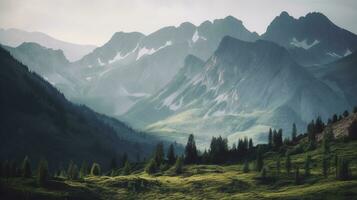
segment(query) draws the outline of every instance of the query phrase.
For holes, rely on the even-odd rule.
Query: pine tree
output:
[[[262,179],[266,179],[267,177],[267,171],[266,167],[263,167],[260,172],[260,178]]]
[[[322,147],[323,145],[324,154],[329,154],[330,152],[330,144],[331,142],[334,138],[333,131],[331,127],[327,127],[326,130],[325,134],[323,136],[323,140]]]
[[[72,178],[72,172],[74,165],[73,161],[71,160],[69,163],[67,170],[67,178],[71,180]]]
[[[252,138],[249,139],[249,143],[248,147],[250,151],[253,150],[254,147]]]
[[[183,159],[182,157],[178,157],[175,164],[174,169],[176,174],[181,174],[183,171]]]
[[[89,174],[89,170],[88,163],[85,161],[83,161],[81,166],[79,174],[80,178],[83,178]]]
[[[247,161],[245,161],[243,167],[242,171],[244,172],[242,173],[248,173],[250,171],[249,166],[249,162]]]
[[[164,147],[162,142],[159,142],[156,147],[154,158],[157,166],[160,167],[161,164],[163,164],[164,158]]]
[[[167,155],[167,157],[169,165],[173,165],[176,161],[176,156],[174,151],[174,147],[173,144],[170,144]]]
[[[197,149],[196,146],[193,134],[190,134],[188,140],[187,144],[185,148],[185,163],[190,164],[197,163],[198,157]]]
[[[272,148],[273,144],[273,133],[271,127],[269,130],[268,140],[268,144],[269,148]]]
[[[123,152],[125,153],[121,156],[120,163],[120,168],[124,167],[125,164],[128,159],[128,156],[126,152]]]
[[[79,176],[79,172],[78,167],[77,165],[73,163],[69,173],[68,178],[71,180],[78,180]]]
[[[354,140],[357,139],[357,120],[354,120],[351,124],[349,128],[348,129],[348,134],[350,138]]]
[[[339,158],[337,154],[335,154],[334,159],[335,174],[336,178],[338,177],[338,164]]]
[[[23,161],[22,166],[22,177],[26,178],[30,178],[32,175],[31,167],[30,162],[28,156],[26,156]]]
[[[291,168],[291,161],[289,153],[286,157],[285,165],[286,171],[289,177],[290,174]]]
[[[151,159],[148,163],[145,169],[146,173],[150,174],[154,174],[157,170],[157,165],[155,159]]]
[[[348,117],[349,115],[349,113],[346,109],[343,113],[343,117]]]
[[[292,135],[291,134],[292,141],[295,141],[297,136],[297,130],[295,122],[294,124],[293,122]]]
[[[111,160],[110,165],[110,169],[113,171],[117,170],[118,168],[117,162],[114,156]],[[127,159],[123,160],[126,162]]]
[[[300,184],[300,178],[299,171],[299,167],[296,167],[295,176],[295,183],[296,185]]]
[[[350,179],[351,175],[350,174],[349,162],[345,159],[344,158],[340,158],[338,162],[338,171],[337,178],[340,180],[346,180]]]
[[[123,168],[123,175],[127,175],[131,173],[131,165],[129,161],[126,161],[126,162]]]
[[[325,178],[329,177],[328,176],[329,170],[329,163],[330,161],[328,157],[324,156],[322,160],[322,173]]]
[[[8,160],[6,160],[3,165],[3,178],[4,176],[7,180],[10,176],[10,165]]]
[[[353,113],[357,113],[357,107],[356,105],[353,109]]]
[[[100,176],[101,172],[101,169],[99,164],[97,163],[93,163],[91,169],[91,175],[94,176]]]
[[[47,161],[43,159],[43,160],[40,161],[38,167],[37,173],[38,173],[37,177],[37,181],[40,186],[46,186],[47,183],[49,179],[49,176],[48,165]]]
[[[311,161],[311,156],[309,155],[307,155],[305,161],[305,166],[304,164],[305,172],[305,176],[309,176],[310,175]]]
[[[264,166],[263,155],[262,157],[261,149],[259,148],[257,153],[256,164],[256,169],[259,173],[263,168]]]
[[[336,123],[338,121],[338,117],[337,114],[334,114],[332,120],[333,123]]]

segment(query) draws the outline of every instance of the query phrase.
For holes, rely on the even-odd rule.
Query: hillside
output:
[[[261,173],[255,170],[256,163],[254,158],[249,160],[249,171],[244,171],[244,164],[240,163],[217,165],[200,164],[196,165],[184,165],[182,173],[178,175],[173,172],[175,167],[150,175],[140,169],[133,169],[130,175],[108,176],[90,176],[78,181],[72,181],[61,178],[54,179],[50,186],[42,188],[36,186],[36,182],[32,179],[11,178],[3,188],[5,200],[16,197],[20,198],[26,196],[30,199],[60,199],[64,198],[87,199],[212,199],[277,199],[281,200],[306,199],[312,200],[323,199],[347,199],[352,200],[357,198],[357,182],[356,178],[357,168],[357,141],[345,138],[338,134],[336,138],[330,141],[328,155],[324,149],[323,143],[319,141],[317,148],[300,152],[285,153],[285,149],[292,149],[305,144],[307,137],[300,134],[298,143],[286,145],[279,151],[266,151],[263,155],[265,174],[263,179]],[[345,180],[335,179],[336,168],[333,159],[335,155],[349,161],[351,177]],[[330,125],[335,130],[343,124],[350,124],[351,119],[357,119],[357,112]],[[322,173],[323,159],[326,159],[327,154],[330,158],[329,170],[325,177]],[[286,164],[288,154],[291,160],[291,173],[287,172]],[[308,174],[306,174],[306,160],[308,156],[311,160],[308,169]],[[296,175],[296,167],[300,167],[300,173]],[[344,126],[343,131],[347,130],[349,126]],[[277,160],[281,160],[279,166]]]
[[[123,123],[118,121],[96,113],[85,106],[72,104],[59,92],[50,84],[16,60],[5,50],[0,47],[0,107],[1,111],[0,118],[0,160],[12,159],[17,160],[21,159],[27,155],[31,157],[35,163],[41,158],[46,158],[52,166],[59,166],[60,163],[66,163],[73,159],[76,162],[89,161],[96,161],[100,163],[105,167],[109,165],[109,160],[125,152],[129,154],[130,159],[135,159],[139,153],[144,158],[148,149],[152,149],[153,144],[157,140],[148,137],[144,134],[138,133]]]

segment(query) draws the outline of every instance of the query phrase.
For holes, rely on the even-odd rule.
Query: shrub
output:
[[[174,169],[175,173],[177,174],[181,174],[183,171],[183,159],[182,157],[178,157],[175,164]]]

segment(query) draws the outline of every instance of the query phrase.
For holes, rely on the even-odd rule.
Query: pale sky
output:
[[[309,12],[316,11],[324,13],[333,22],[339,26],[357,34],[357,0],[174,0],[54,0],[0,0],[0,28],[16,28],[28,31],[40,31],[62,40],[75,43],[101,45],[110,39],[115,32],[122,31],[129,32],[136,31],[148,34],[162,27],[172,25],[177,26],[183,22],[188,21],[196,25],[198,25],[206,20],[211,20],[224,17],[231,15],[243,21],[243,24],[251,31],[255,31],[260,34],[264,33],[267,27],[274,17],[278,15],[283,11],[287,11],[291,16],[298,17],[305,15]]]

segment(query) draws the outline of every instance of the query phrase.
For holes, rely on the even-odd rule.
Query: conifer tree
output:
[[[349,128],[348,129],[348,134],[350,138],[354,140],[357,139],[357,120],[354,120],[351,124]]]
[[[156,147],[154,158],[157,166],[160,167],[161,164],[163,164],[164,158],[164,147],[162,142],[159,142]]]
[[[273,133],[271,127],[269,130],[268,140],[268,144],[269,148],[272,148],[273,144]]]
[[[91,175],[94,176],[100,176],[101,172],[101,169],[99,164],[97,163],[93,163],[91,169]]]
[[[89,170],[88,163],[85,161],[83,161],[81,165],[80,172],[79,174],[80,178],[83,178],[89,174]]]
[[[40,186],[46,186],[47,183],[49,179],[49,177],[48,164],[46,160],[42,159],[39,163],[37,173],[38,173],[37,176],[37,181]]]
[[[244,172],[242,173],[248,173],[250,171],[249,166],[249,162],[247,161],[245,161],[243,167],[242,171]]]
[[[110,168],[113,172],[114,171],[118,169],[118,165],[115,157],[114,156],[111,160],[110,164]],[[123,160],[125,163],[127,159],[125,158]]]
[[[250,151],[254,148],[253,142],[252,138],[249,139],[249,143],[248,147]]]
[[[330,161],[328,157],[326,156],[324,156],[322,160],[322,173],[325,178],[329,177],[328,176],[329,170],[329,163]]]
[[[32,175],[31,167],[30,162],[28,156],[26,156],[23,161],[22,166],[22,177],[26,178],[30,178]]]
[[[305,161],[305,166],[304,164],[305,172],[305,176],[309,176],[310,175],[311,161],[311,156],[309,155],[307,155]]]
[[[261,149],[259,148],[257,153],[256,164],[256,169],[259,173],[263,168],[264,166],[263,155],[262,157]]]
[[[292,135],[291,137],[292,141],[295,141],[297,136],[297,130],[295,122],[294,124],[293,122]]]
[[[121,156],[120,163],[120,168],[124,167],[125,164],[128,159],[128,156],[126,152],[123,152],[125,153]]]
[[[337,178],[340,180],[346,180],[350,179],[351,175],[350,174],[349,162],[345,159],[344,158],[340,158],[338,162],[338,171]]]
[[[357,113],[357,107],[356,105],[353,109],[353,113]]]
[[[174,169],[176,174],[181,174],[183,171],[183,159],[182,157],[178,157],[175,164]]]
[[[335,154],[334,159],[335,174],[335,175],[337,179],[338,173],[338,162],[339,158],[337,154]]]
[[[174,147],[173,144],[170,144],[167,155],[168,162],[171,166],[172,165],[176,162],[176,156],[174,151]]]
[[[150,174],[154,174],[155,173],[157,169],[157,165],[155,159],[151,159],[148,163],[145,169],[146,173]]]
[[[291,161],[289,153],[286,157],[285,166],[288,177],[290,175],[291,167]]]
[[[260,172],[260,178],[262,179],[266,179],[267,177],[267,171],[266,167],[263,167]]]
[[[3,178],[4,176],[7,180],[10,176],[10,165],[8,160],[6,160],[3,165]]]
[[[299,167],[296,167],[295,174],[295,184],[298,184],[296,185],[300,184],[300,178],[299,171]]]
[[[131,173],[131,165],[129,161],[126,161],[126,162],[123,168],[123,175],[127,175]]]
[[[343,117],[348,117],[349,115],[349,113],[346,109],[343,113]]]
[[[196,146],[193,134],[190,134],[188,140],[187,144],[185,148],[185,163],[190,164],[196,163],[198,159],[198,155]]]

